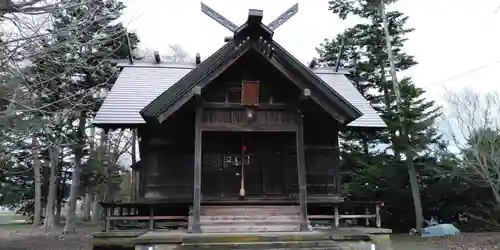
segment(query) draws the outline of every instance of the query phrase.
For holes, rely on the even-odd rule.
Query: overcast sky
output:
[[[429,97],[442,102],[444,89],[468,86],[484,91],[490,90],[500,85],[497,75],[500,70],[500,11],[495,11],[500,4],[500,0],[400,0],[397,4],[393,4],[389,9],[396,9],[403,12],[410,17],[408,26],[417,29],[409,38],[406,49],[408,53],[415,55],[419,65],[404,73],[412,77],[417,85],[425,88],[429,93]],[[169,1],[165,0],[123,0],[128,7],[125,12],[124,21],[130,30],[138,32],[143,46],[163,52],[168,51],[168,44],[180,44],[193,56],[197,51],[205,58],[222,46],[224,36],[230,35],[230,32],[200,11],[200,0]],[[325,38],[331,38],[346,28],[360,21],[356,19],[342,21],[328,10],[328,0],[299,0],[299,13],[276,30],[274,39],[301,61],[306,63],[317,55],[315,49]],[[204,0],[204,2],[237,25],[242,25],[246,20],[249,8],[264,10],[263,22],[268,24],[298,0]]]

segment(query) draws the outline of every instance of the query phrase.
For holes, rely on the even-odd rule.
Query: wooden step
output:
[[[271,211],[266,212],[264,211],[259,212],[247,211],[241,211],[239,212],[202,212],[201,211],[200,216],[251,216],[257,214],[261,215],[262,216],[299,216],[301,212],[291,212]]]
[[[220,233],[241,232],[295,232],[300,230],[300,225],[252,225],[241,224],[237,225],[202,225],[202,232],[207,233]]]
[[[201,206],[200,224],[202,232],[209,233],[244,232],[290,232],[299,231],[300,227],[300,208],[296,206],[257,205],[238,205],[234,206]],[[192,228],[193,217],[189,216],[189,228]]]
[[[258,215],[262,216],[267,215],[271,216],[288,215],[300,215],[300,208],[293,206],[248,206],[228,207],[220,206],[222,207],[213,206],[211,207],[202,207],[200,215],[206,216],[239,215]]]
[[[221,216],[202,216],[200,217],[200,221],[232,221],[236,222],[243,221],[275,221],[273,220],[280,221],[300,221],[300,216],[298,215],[278,215],[274,216],[260,215],[233,215],[225,216],[227,215],[223,215]]]
[[[297,221],[243,221],[239,222],[229,221],[225,221],[221,220],[223,221],[200,221],[201,226],[216,225],[225,225],[229,226],[234,225],[300,225],[300,221],[296,220]]]
[[[263,205],[243,205],[239,206],[203,206],[199,209],[202,211],[232,211],[249,210],[256,211],[254,210],[261,211],[300,211],[300,208],[297,206],[283,206]]]
[[[212,243],[190,244],[182,244],[183,248],[198,249],[263,249],[320,249],[341,250],[347,248],[343,248],[343,244],[338,242],[332,241],[290,241],[282,242],[277,241],[273,242],[249,242],[227,243]],[[370,243],[359,242],[358,247],[353,249],[371,250]]]

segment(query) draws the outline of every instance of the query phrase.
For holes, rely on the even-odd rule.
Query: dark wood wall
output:
[[[297,110],[301,110],[303,117],[306,158],[307,186],[309,194],[338,194],[340,170],[337,138],[339,129],[337,122],[312,101],[297,103],[301,90],[283,76],[266,61],[248,53],[213,82],[204,89],[202,94],[205,107],[202,119],[204,124],[202,143],[202,192],[204,196],[228,197],[237,196],[240,185],[239,167],[232,166],[227,162],[231,156],[241,154],[242,145],[246,146],[251,158],[249,166],[244,168],[246,196],[271,196],[276,195],[287,196],[298,193],[298,186],[295,132],[295,124],[294,120]],[[142,160],[140,194],[148,199],[177,198],[189,198],[193,196],[194,134],[195,101],[190,101],[162,124],[149,123],[139,128],[141,162]],[[259,93],[259,107],[255,108],[251,127],[248,126],[248,119],[246,111],[237,105],[241,102],[241,80],[260,80]]]

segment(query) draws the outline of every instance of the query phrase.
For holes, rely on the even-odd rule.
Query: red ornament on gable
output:
[[[241,90],[242,92],[241,96],[242,100],[241,101],[242,105],[247,106],[258,106],[259,102],[259,81],[251,81],[245,80],[242,82],[242,86]]]
[[[243,145],[242,147],[242,151],[246,151],[247,149],[246,145]]]

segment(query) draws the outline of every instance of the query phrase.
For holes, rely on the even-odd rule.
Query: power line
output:
[[[443,84],[453,80],[470,74],[481,70],[492,66],[496,64],[500,63],[500,60],[497,61],[477,67],[467,70],[461,73],[437,82],[432,83],[432,84],[425,85],[421,88],[429,88],[443,85]]]

